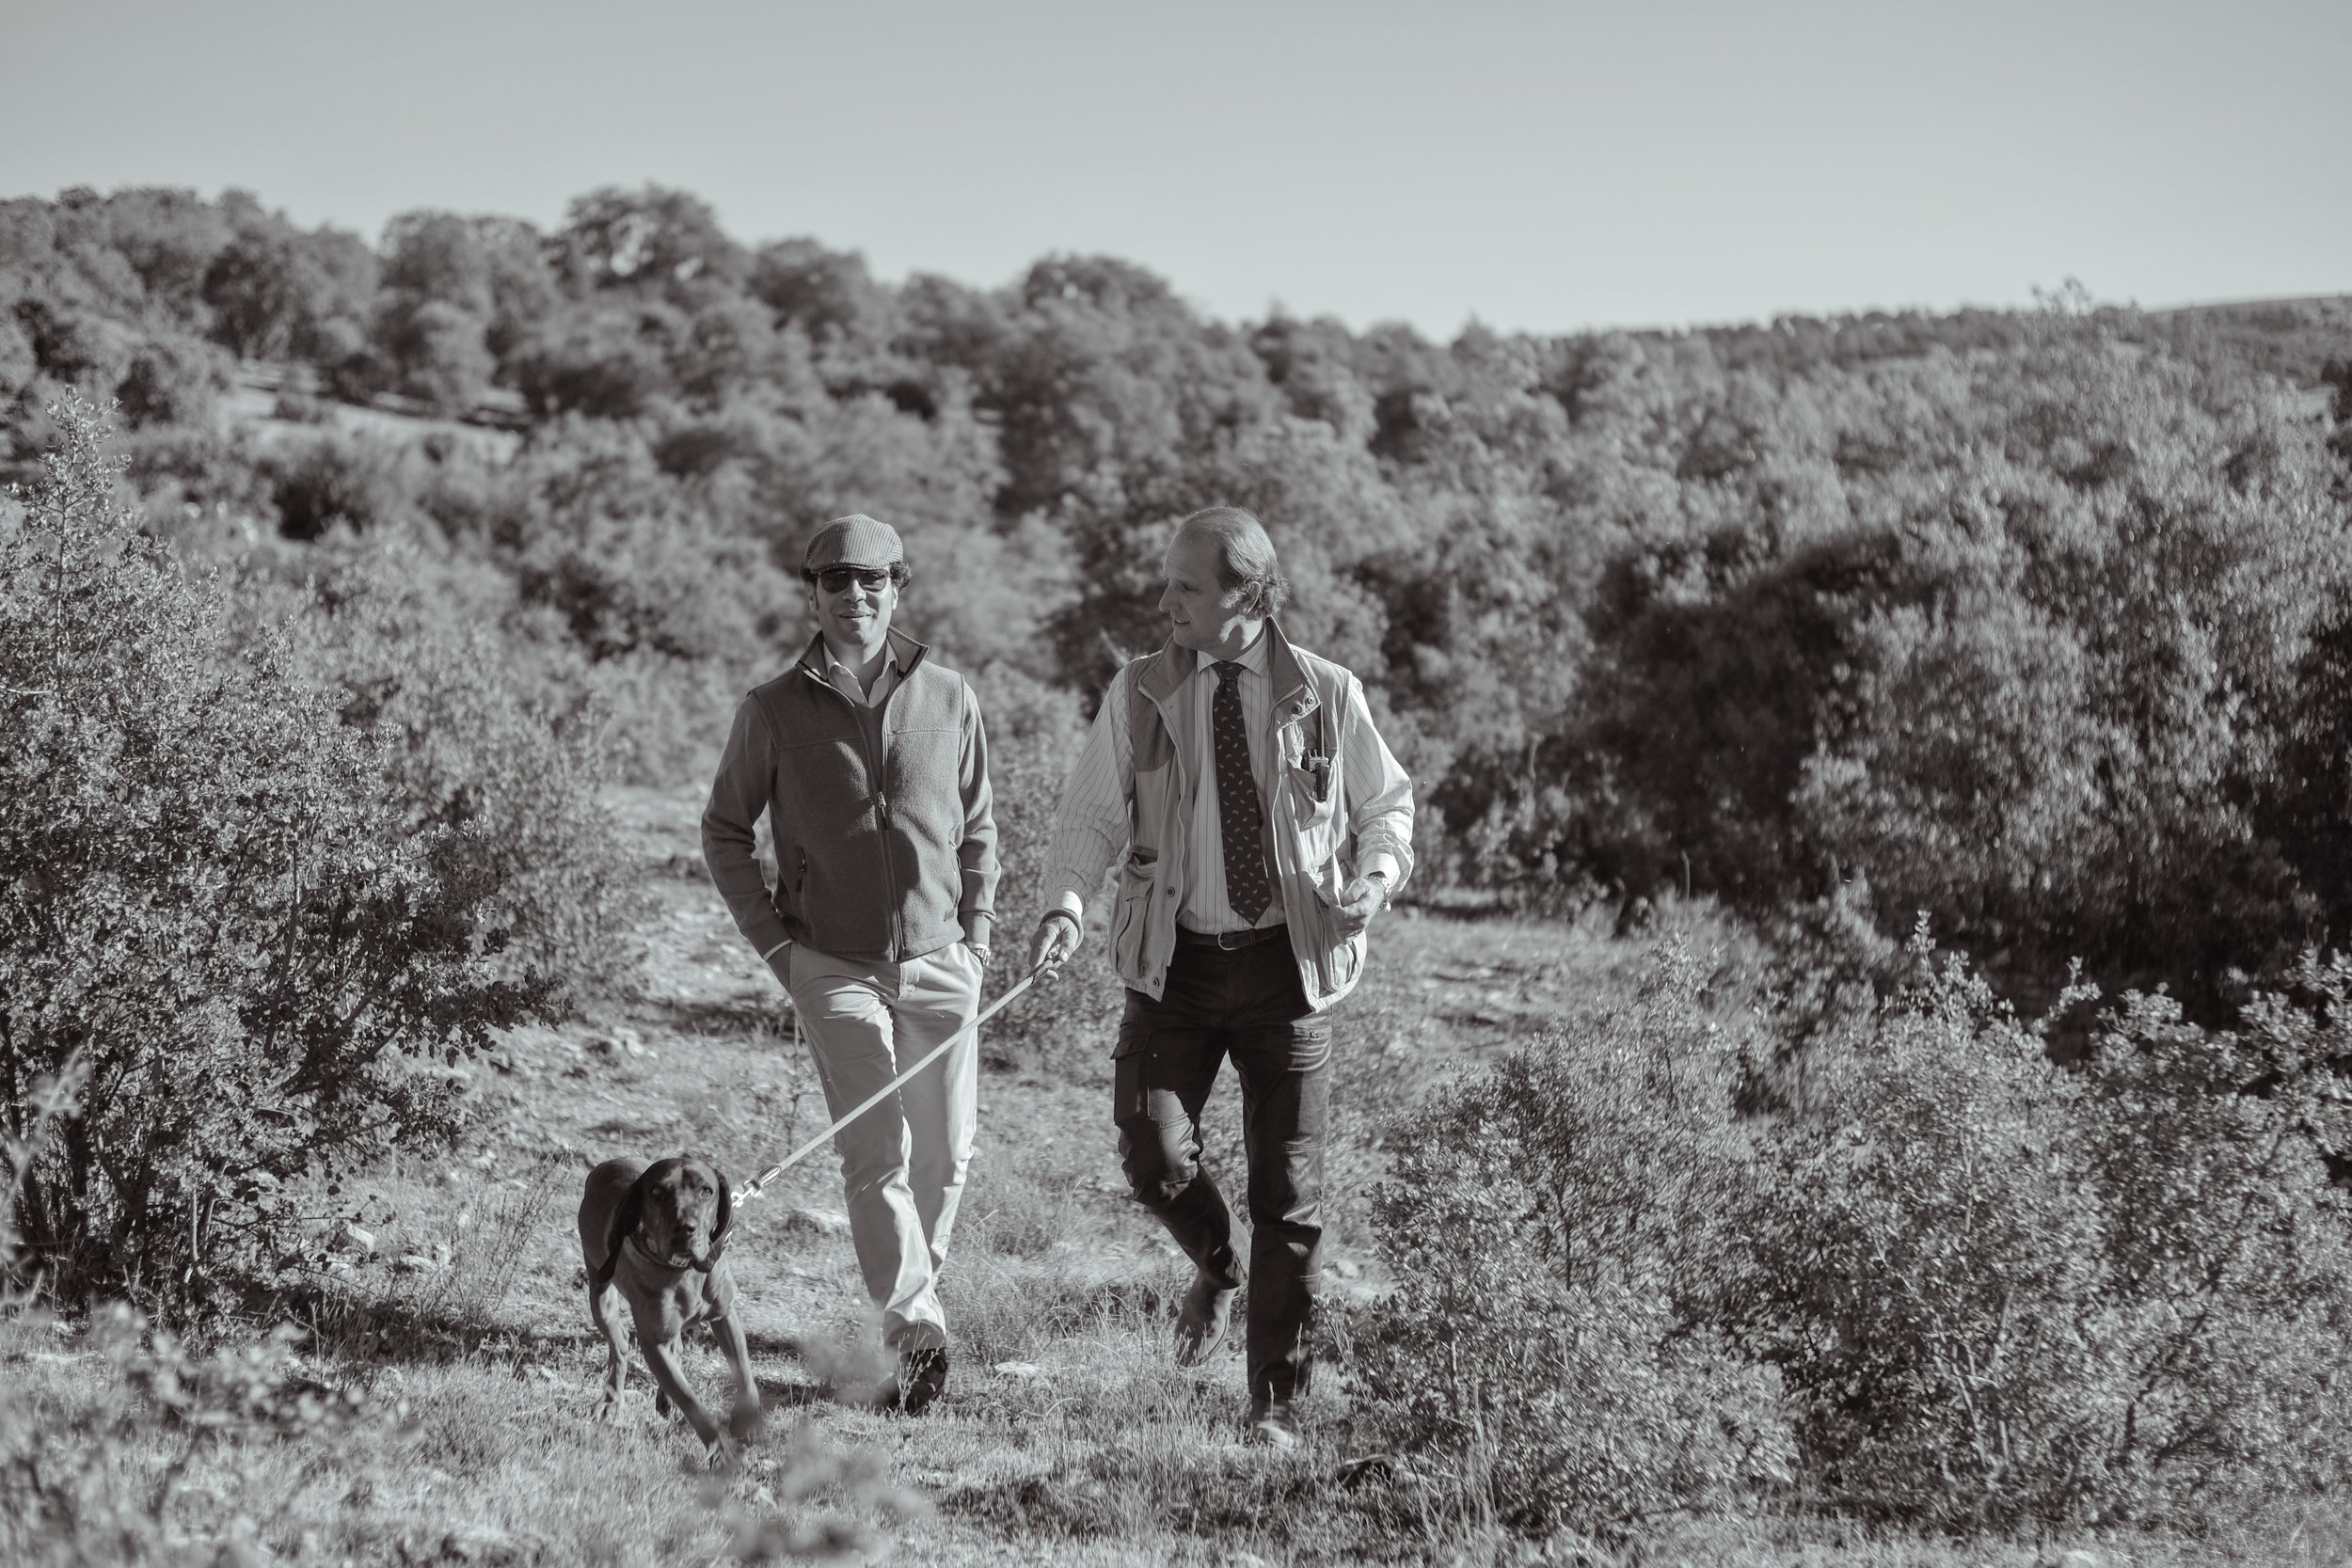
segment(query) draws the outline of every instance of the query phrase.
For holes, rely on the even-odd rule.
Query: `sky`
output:
[[[2149,306],[2352,290],[2352,0],[1654,0],[1089,3],[411,0],[358,7],[338,0],[0,0],[0,198],[135,184],[247,188],[297,220],[378,234],[389,216],[416,208],[513,214],[556,228],[570,198],[599,186],[657,183],[694,192],[744,242],[804,235],[862,254],[885,279],[929,271],[983,286],[1008,282],[1046,253],[1105,253],[1145,265],[1215,316],[1335,315],[1355,328],[1398,319],[1447,339],[1471,319],[1505,332],[1692,325],[1875,309],[2021,305],[2076,277],[2099,299]]]

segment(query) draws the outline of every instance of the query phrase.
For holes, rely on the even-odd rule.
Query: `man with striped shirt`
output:
[[[1356,675],[1287,641],[1275,619],[1289,591],[1266,531],[1247,511],[1215,507],[1184,519],[1163,560],[1169,642],[1115,676],[1060,802],[1051,840],[1046,911],[1032,941],[1032,967],[1055,968],[1078,948],[1086,900],[1116,863],[1109,941],[1127,1000],[1115,1052],[1114,1112],[1123,1169],[1135,1197],[1156,1214],[1197,1268],[1175,1327],[1178,1363],[1196,1366],[1223,1341],[1241,1278],[1228,1203],[1199,1164],[1202,1107],[1224,1058],[1232,1057],[1241,1087],[1251,1231],[1247,1346],[1250,1435],[1284,1448],[1300,1441],[1294,1401],[1307,1391],[1312,1361],[1304,1345],[1319,1268],[1332,1008],[1361,975],[1367,927],[1411,871],[1412,784],[1378,736]]]

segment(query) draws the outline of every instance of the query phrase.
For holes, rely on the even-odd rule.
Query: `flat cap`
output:
[[[810,539],[804,556],[803,570],[816,571],[836,565],[879,568],[905,560],[903,546],[898,532],[889,526],[860,513],[827,521]]]

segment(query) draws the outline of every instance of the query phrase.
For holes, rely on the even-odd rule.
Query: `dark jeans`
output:
[[[1121,1162],[1134,1196],[1161,1219],[1179,1247],[1221,1288],[1240,1285],[1227,1201],[1199,1164],[1200,1114],[1224,1057],[1232,1056],[1240,1085],[1252,1235],[1246,1336],[1248,1388],[1253,1400],[1288,1399],[1308,1389],[1312,1357],[1304,1348],[1319,1272],[1331,1031],[1328,1015],[1310,1012],[1289,941],[1279,937],[1232,952],[1190,943],[1177,946],[1161,1001],[1130,989],[1115,1053],[1115,1112]]]

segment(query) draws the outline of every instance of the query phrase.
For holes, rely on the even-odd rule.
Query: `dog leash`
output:
[[[803,1146],[734,1193],[734,1201],[739,1204],[760,1196],[765,1186],[826,1144],[844,1128],[885,1100],[965,1037],[973,1033],[1031,987],[1041,972],[1032,971],[963,1026]],[[796,1008],[795,1032],[800,1032]]]

